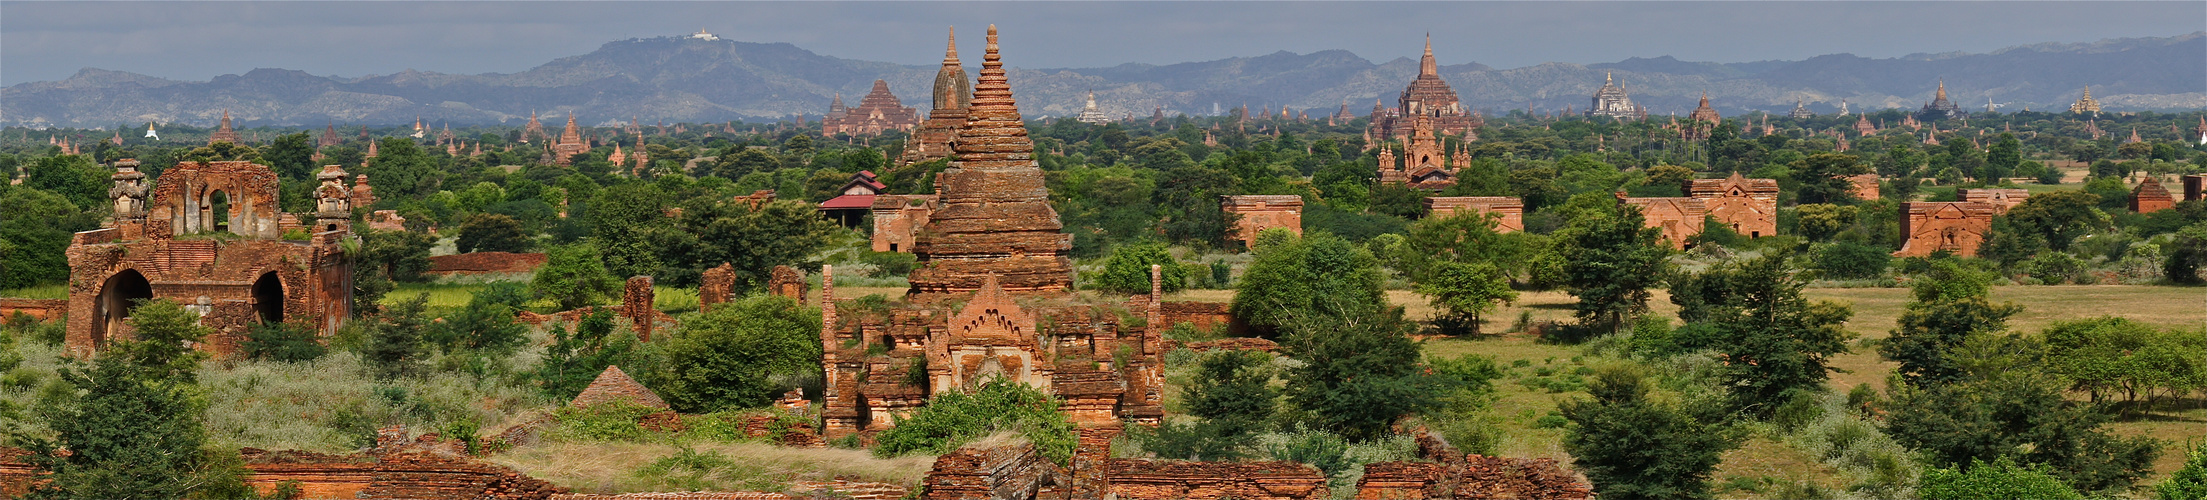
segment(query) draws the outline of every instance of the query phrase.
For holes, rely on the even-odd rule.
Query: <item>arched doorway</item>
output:
[[[102,285],[96,304],[96,318],[93,322],[92,342],[95,348],[103,346],[114,332],[126,331],[125,320],[129,318],[131,310],[140,305],[138,301],[153,298],[150,282],[137,270],[125,270],[109,277]]]
[[[284,308],[285,296],[283,286],[276,272],[271,271],[263,274],[253,284],[251,293],[254,300],[254,307],[260,320],[265,323],[280,323],[284,321]]]
[[[208,226],[214,232],[225,232],[230,230],[230,201],[225,191],[215,190],[209,196],[208,208],[210,207],[208,217]]]

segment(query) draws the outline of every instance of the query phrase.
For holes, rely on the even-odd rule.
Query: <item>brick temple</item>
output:
[[[1704,200],[1691,197],[1630,197],[1621,191],[1616,193],[1619,203],[1636,207],[1641,211],[1646,227],[1659,228],[1663,239],[1675,249],[1686,249],[1690,239],[1702,232],[1708,211]]]
[[[864,96],[857,107],[845,108],[840,94],[836,95],[827,113],[822,119],[822,136],[832,137],[838,134],[846,134],[854,136],[877,135],[886,131],[909,131],[918,126],[920,119],[915,109],[902,105],[900,101],[889,89],[885,81],[877,78],[868,94]]]
[[[1496,225],[1494,230],[1499,233],[1524,231],[1522,199],[1517,197],[1480,196],[1478,197],[1431,197],[1425,199],[1425,206],[1428,211],[1427,217],[1444,218],[1463,213],[1480,213],[1496,215]]]
[[[308,221],[278,211],[278,176],[266,165],[243,161],[185,162],[166,169],[150,190],[135,160],[118,160],[109,195],[114,204],[114,216],[104,228],[76,233],[66,253],[70,268],[67,344],[73,354],[89,356],[113,341],[130,337],[129,313],[140,299],[170,299],[200,314],[201,323],[217,331],[202,347],[218,354],[229,354],[253,324],[285,322],[306,326],[325,335],[333,334],[349,317],[352,298],[352,268],[341,247],[352,238],[351,225],[353,191],[343,184],[347,174],[335,165],[325,167],[317,176],[315,219]],[[301,240],[286,239],[286,234],[305,235]]]
[[[1942,251],[1965,257],[1973,257],[1990,229],[1994,216],[2005,211],[2005,205],[1981,201],[1962,201],[1958,202],[1909,202],[1901,204],[1901,231],[1906,240],[1901,249],[1892,254],[1901,257],[1923,257]]]
[[[834,299],[832,267],[822,268],[825,434],[830,438],[893,427],[895,417],[924,405],[936,393],[961,390],[997,376],[1036,387],[1064,399],[1062,410],[1082,426],[1115,427],[1122,421],[1157,422],[1161,417],[1163,307],[1158,293],[1134,296],[1122,304],[1077,301],[1071,292],[1070,239],[1048,201],[1048,192],[1001,63],[996,31],[991,26],[979,81],[974,87],[966,122],[954,139],[956,158],[938,177],[938,196],[922,220],[906,219],[903,223],[920,225],[909,247],[922,266],[910,274],[911,287],[904,298],[879,306],[859,306]]]
[[[1749,179],[1736,172],[1729,177],[1720,179],[1694,179],[1688,181],[1685,190],[1690,197],[1702,200],[1707,215],[1728,226],[1736,233],[1753,238],[1777,234],[1777,201],[1780,189],[1776,179]]]
[[[945,54],[932,89],[932,106],[927,119],[918,126],[907,140],[906,148],[897,160],[899,166],[948,158],[958,130],[963,128],[971,101],[972,87],[956,51],[954,27],[950,34]]]
[[[1304,202],[1299,195],[1222,195],[1222,208],[1226,213],[1238,216],[1229,239],[1242,242],[1245,248],[1252,248],[1258,235],[1266,230],[1278,228],[1287,229],[1298,235],[1302,235],[1301,218]]]
[[[1375,100],[1369,124],[1365,133],[1366,144],[1381,149],[1377,175],[1380,183],[1401,183],[1420,189],[1437,191],[1455,185],[1457,172],[1469,160],[1468,152],[1462,146],[1450,151],[1446,145],[1446,137],[1459,137],[1466,141],[1477,140],[1476,130],[1483,122],[1467,110],[1451,87],[1440,77],[1429,36],[1420,63],[1420,72],[1398,97],[1398,108],[1388,109]],[[1401,155],[1398,159],[1390,142],[1400,142]]]

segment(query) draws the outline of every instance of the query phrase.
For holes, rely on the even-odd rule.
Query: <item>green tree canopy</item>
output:
[[[706,413],[725,409],[762,407],[804,377],[819,377],[822,348],[818,335],[822,321],[820,311],[799,305],[790,298],[772,295],[753,295],[687,318],[664,346],[666,359],[661,378],[667,382],[661,392],[676,410],[692,413]]]

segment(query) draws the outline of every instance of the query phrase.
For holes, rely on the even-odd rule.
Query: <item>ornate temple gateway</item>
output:
[[[916,233],[911,248],[922,266],[910,275],[911,288],[903,299],[871,304],[834,300],[832,267],[822,269],[825,433],[830,438],[894,426],[894,416],[921,407],[936,393],[959,390],[998,376],[1060,396],[1072,421],[1085,426],[1113,426],[1122,421],[1157,422],[1161,417],[1163,311],[1156,291],[1117,304],[1083,300],[1071,294],[1070,239],[1048,201],[1048,193],[1002,66],[994,26],[990,28],[982,70],[962,127],[955,132],[955,159],[937,179],[939,204]]]

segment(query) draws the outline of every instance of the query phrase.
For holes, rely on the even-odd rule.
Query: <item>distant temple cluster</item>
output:
[[[822,119],[822,135],[830,138],[841,133],[855,136],[866,135],[877,135],[886,131],[910,131],[919,125],[920,119],[915,108],[903,106],[897,97],[891,93],[885,80],[877,79],[858,107],[846,108],[840,93],[836,94],[827,113]]]
[[[1452,150],[1446,144],[1446,138],[1455,137],[1467,142],[1477,140],[1476,130],[1484,121],[1469,112],[1449,85],[1440,78],[1429,35],[1420,63],[1420,72],[1399,96],[1398,107],[1389,110],[1376,100],[1365,134],[1366,144],[1381,149],[1379,154],[1378,177],[1380,182],[1406,184],[1416,188],[1436,191],[1455,185],[1457,173],[1469,160],[1468,149],[1460,144]],[[1398,160],[1393,147],[1386,143],[1400,141],[1401,155]]]

